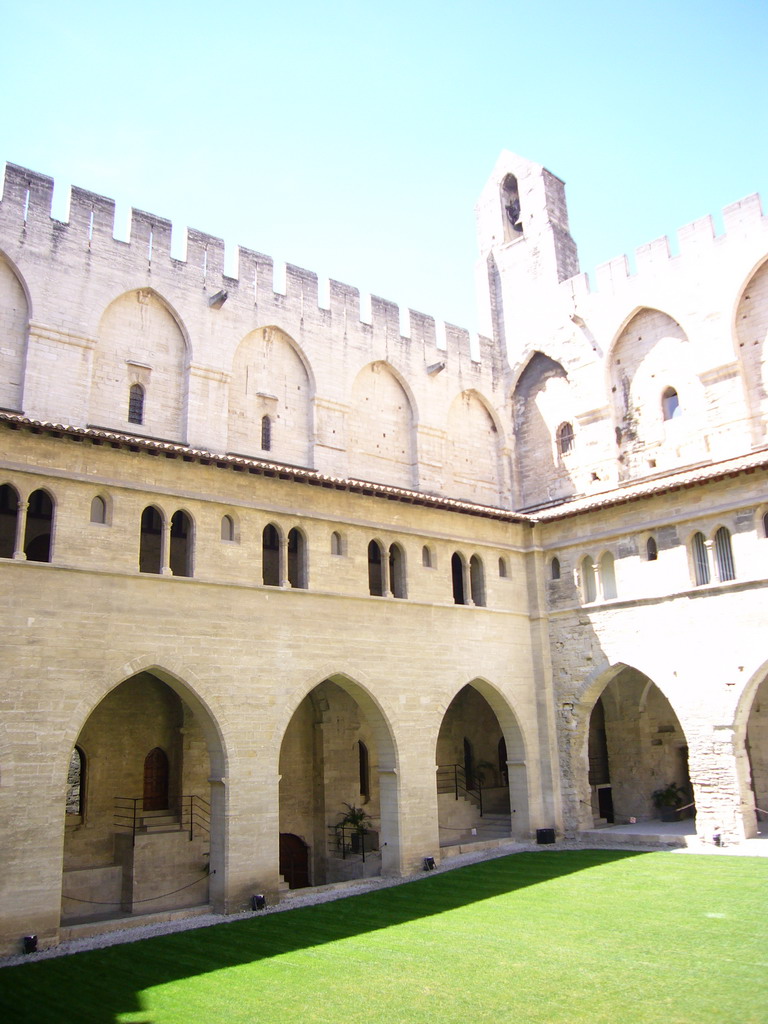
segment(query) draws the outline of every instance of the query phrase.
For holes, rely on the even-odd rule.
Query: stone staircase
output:
[[[139,818],[137,824],[137,833],[148,834],[175,832],[181,831],[182,827],[180,815],[172,813],[166,810],[144,811]]]

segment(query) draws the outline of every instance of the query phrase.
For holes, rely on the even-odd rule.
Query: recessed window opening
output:
[[[359,785],[360,795],[366,799],[370,798],[370,779],[369,756],[368,748],[362,740],[358,740],[358,747],[359,773]]]
[[[293,528],[289,531],[287,544],[288,560],[288,581],[291,587],[299,589],[307,589],[306,556],[306,542],[303,533],[297,528]]]
[[[384,592],[384,579],[381,547],[377,541],[373,540],[368,544],[368,566],[369,594],[372,596],[383,596]]]
[[[558,427],[556,436],[557,438],[557,450],[560,455],[564,455],[572,451],[574,447],[574,433],[572,424],[568,422],[564,422]]]
[[[698,532],[693,536],[692,548],[695,586],[707,585],[710,581],[710,571],[708,554],[704,537],[702,533]]]
[[[561,568],[559,559],[557,557],[553,557],[550,568],[552,580],[560,580],[561,576]]]
[[[267,415],[263,415],[261,422],[261,449],[265,451],[271,450],[272,432],[272,426],[270,417]]]
[[[452,556],[451,565],[453,596],[454,603],[462,605],[466,604],[466,599],[464,579],[464,563],[460,554],[456,551]]]
[[[389,553],[389,576],[392,595],[396,598],[405,599],[407,595],[405,565],[405,556],[403,550],[400,545],[395,543],[390,546]]]
[[[615,564],[613,555],[609,552],[605,552],[600,559],[600,575],[603,599],[606,600],[615,599],[617,596],[617,589],[615,575]]]
[[[106,524],[107,507],[105,499],[97,495],[92,499],[90,513],[90,522],[97,524]]]
[[[192,525],[190,517],[184,512],[180,510],[175,512],[171,520],[170,539],[170,563],[171,573],[176,576],[192,577]]]
[[[470,560],[470,582],[471,596],[473,603],[477,606],[484,607],[486,604],[484,569],[482,561],[477,555],[473,555]]]
[[[135,424],[143,425],[144,419],[145,391],[142,385],[138,383],[134,383],[130,388],[129,393],[129,402],[128,421]]]
[[[499,578],[508,578],[508,571],[507,562],[504,557],[499,557],[498,563],[499,573]]]
[[[24,550],[27,560],[39,562],[51,562],[51,542],[54,506],[51,498],[46,491],[41,489],[33,492],[29,497],[24,542]]]
[[[656,561],[658,558],[658,551],[657,544],[654,538],[650,536],[646,543],[646,555],[648,561]]]
[[[84,812],[85,780],[85,755],[79,747],[75,746],[72,752],[68,769],[65,814],[76,816],[82,816]]]
[[[341,534],[337,531],[331,533],[331,555],[340,556],[343,554],[343,543]]]
[[[231,542],[235,541],[235,527],[233,517],[227,514],[226,514],[222,517],[221,524],[221,540]]]
[[[0,558],[12,558],[14,553],[18,516],[19,495],[13,486],[6,484],[0,486]]]
[[[428,568],[433,568],[433,562],[431,549],[425,544],[422,549],[422,566]]]
[[[723,582],[735,579],[735,567],[733,557],[730,531],[725,527],[720,527],[715,534],[714,540],[715,560],[718,578],[720,582]]]
[[[501,191],[501,199],[504,218],[504,225],[505,239],[508,241],[524,233],[521,217],[521,206],[517,178],[512,174],[507,174],[502,182]]]
[[[768,511],[763,516],[762,520],[763,528],[763,534],[765,538],[768,538]]]
[[[142,512],[140,532],[139,572],[160,574],[162,566],[162,544],[163,518],[161,512],[153,506],[149,506]]]
[[[280,536],[276,527],[272,524],[268,524],[263,530],[262,539],[262,581],[265,586],[280,586]]]
[[[671,387],[667,387],[662,394],[662,408],[663,418],[665,421],[677,418],[682,414],[682,410],[680,406],[679,397],[677,391]]]
[[[597,595],[596,579],[593,561],[591,556],[586,556],[582,559],[581,566],[583,597],[585,603],[595,602]]]

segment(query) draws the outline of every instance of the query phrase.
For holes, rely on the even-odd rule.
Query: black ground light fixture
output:
[[[22,943],[23,945],[23,951],[26,955],[37,951],[38,939],[37,935],[28,935],[23,937]]]
[[[251,898],[251,909],[255,911],[258,910],[264,910],[267,904],[266,897],[262,894],[254,894]]]
[[[435,860],[433,856],[428,856],[423,858],[424,868],[425,871],[431,871],[435,869]]]

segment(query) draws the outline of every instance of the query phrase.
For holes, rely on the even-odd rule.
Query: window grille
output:
[[[718,579],[722,582],[735,579],[735,569],[732,551],[731,538],[731,534],[727,528],[722,527],[717,530],[714,538],[715,544],[715,557]]]
[[[692,544],[694,568],[695,586],[707,585],[710,581],[710,574],[708,554],[706,547],[704,536],[699,532],[694,535]]]
[[[566,422],[561,424],[557,431],[557,448],[560,455],[566,454],[572,451],[574,446],[574,431],[571,423]]]
[[[271,450],[271,421],[269,415],[262,416],[261,427],[261,449],[265,451]]]
[[[129,406],[128,421],[137,424],[143,424],[144,418],[144,413],[145,391],[141,384],[136,383],[131,385],[129,393]]]

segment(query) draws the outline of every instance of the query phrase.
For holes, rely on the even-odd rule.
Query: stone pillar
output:
[[[171,575],[172,571],[170,565],[170,545],[171,519],[164,516],[162,528],[160,557],[161,569],[160,571],[161,575]]]
[[[13,558],[17,560],[26,560],[26,555],[24,552],[24,540],[28,507],[28,502],[19,500],[17,508],[16,527]]]

